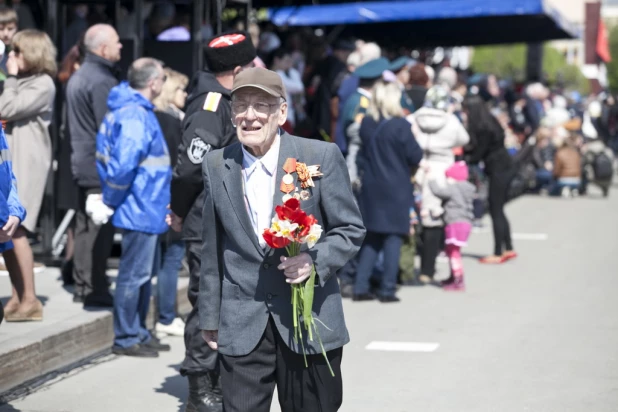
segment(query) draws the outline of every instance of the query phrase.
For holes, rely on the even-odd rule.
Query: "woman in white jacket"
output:
[[[442,218],[443,211],[441,199],[434,195],[429,186],[429,180],[436,180],[438,184],[445,185],[445,172],[455,161],[454,148],[466,145],[469,140],[469,135],[459,120],[451,111],[448,92],[443,86],[433,86],[427,93],[423,107],[410,116],[413,127],[413,132],[418,143],[424,152],[423,160],[415,178],[422,191],[421,210],[422,237],[423,243],[421,258],[421,274],[418,279],[422,283],[432,283],[435,272],[435,261],[438,254],[443,233],[444,224]]]

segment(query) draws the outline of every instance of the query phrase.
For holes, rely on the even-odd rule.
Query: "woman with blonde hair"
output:
[[[378,255],[382,250],[384,257],[384,268],[378,298],[383,303],[400,301],[395,295],[401,248],[410,230],[409,214],[414,202],[411,179],[412,171],[421,161],[422,152],[412,133],[410,123],[405,119],[401,101],[402,92],[396,83],[384,84],[380,82],[374,87],[372,100],[367,114],[361,123],[360,134],[363,141],[364,159],[365,163],[359,202],[367,234],[360,252],[357,274],[355,280],[353,301],[372,300],[376,298],[369,290],[369,283]]]
[[[158,315],[155,330],[159,337],[170,336],[183,336],[185,324],[175,313],[178,274],[182,265],[182,260],[185,254],[185,245],[179,233],[170,230],[160,238],[161,246],[161,256],[157,258],[156,270],[157,276],[157,307]],[[155,112],[168,146],[172,167],[176,166],[178,149],[182,136],[181,123],[184,116],[183,110],[187,95],[185,89],[188,84],[188,77],[169,68],[165,68],[164,73],[166,79],[163,85],[161,94],[154,100]]]
[[[166,80],[163,86],[161,93],[153,102],[156,108],[160,112],[167,113],[181,121],[184,119],[184,113],[182,110],[185,105],[187,95],[186,88],[189,81],[188,77],[183,74],[166,67],[164,73]]]
[[[11,50],[7,63],[8,76],[4,83],[4,90],[0,97],[0,119],[7,122],[6,133],[8,144],[13,156],[13,169],[19,185],[19,196],[27,212],[27,216],[13,236],[14,249],[3,253],[4,260],[13,285],[12,296],[5,307],[6,321],[41,321],[43,316],[43,306],[35,295],[33,254],[26,234],[35,232],[52,158],[52,146],[48,128],[52,119],[52,112],[56,91],[53,78],[56,74],[56,50],[50,38],[43,32],[36,30],[25,30],[15,34],[12,40]]]

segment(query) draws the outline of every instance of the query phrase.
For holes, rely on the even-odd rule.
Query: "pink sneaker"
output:
[[[461,292],[465,291],[465,284],[463,276],[458,276],[460,277],[455,277],[453,281],[450,283],[443,285],[443,290],[448,291],[461,291]]]

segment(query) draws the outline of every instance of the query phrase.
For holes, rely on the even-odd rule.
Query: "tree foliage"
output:
[[[499,78],[511,79],[517,82],[525,82],[526,73],[527,46],[523,44],[515,44],[511,45],[474,47],[472,62],[472,67],[476,72],[496,74]],[[568,64],[561,52],[546,44],[543,51],[543,70],[545,78],[551,83],[560,83],[569,89],[578,90],[583,93],[588,92],[589,88],[588,80],[583,75],[577,66]]]
[[[609,31],[609,38],[610,52],[613,60],[606,65],[607,69],[607,76],[610,90],[613,92],[618,92],[618,25],[613,25]]]

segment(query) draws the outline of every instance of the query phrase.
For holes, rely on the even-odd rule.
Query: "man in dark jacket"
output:
[[[226,147],[237,140],[232,120],[230,91],[232,87],[234,76],[246,67],[251,66],[256,55],[256,51],[248,34],[244,32],[232,32],[214,38],[208,42],[205,53],[208,69],[197,72],[191,83],[183,126],[182,142],[178,151],[178,163],[174,169],[171,190],[172,227],[179,231],[182,224],[190,273],[189,299],[193,308],[186,322],[185,333],[186,355],[181,368],[181,374],[189,379],[189,397],[186,412],[206,412],[222,410],[221,397],[218,387],[219,376],[217,358],[217,353],[208,348],[201,336],[197,302],[201,264],[202,226],[202,206],[204,201],[202,173],[202,161],[205,155],[212,150]]]
[[[66,93],[67,105],[68,128],[72,149],[71,165],[73,175],[78,186],[78,208],[76,216],[74,274],[75,283],[74,302],[83,302],[85,306],[97,306],[110,307],[114,304],[108,289],[108,285],[105,272],[107,259],[110,254],[113,241],[114,228],[110,223],[98,226],[90,218],[86,210],[87,196],[101,194],[101,189],[96,167],[96,135],[107,111],[107,99],[111,88],[117,85],[115,65],[120,59],[121,42],[114,28],[108,25],[99,24],[91,27],[85,34],[84,43],[87,52],[84,62],[80,68],[69,80]]]

